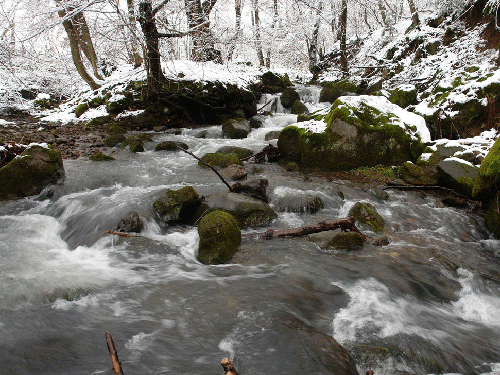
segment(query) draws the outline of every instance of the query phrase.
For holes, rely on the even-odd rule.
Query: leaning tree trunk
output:
[[[260,67],[261,66],[265,66],[264,56],[263,53],[261,37],[260,30],[260,23],[258,7],[258,0],[252,0],[253,13],[252,14],[252,23],[254,28],[254,32],[255,44]]]
[[[161,69],[161,65],[159,49],[159,35],[156,24],[151,2],[142,1],[139,5],[139,14],[140,12],[139,20],[144,37],[146,46],[146,61],[148,90],[148,94],[154,94],[159,92],[162,85],[165,80],[165,78]]]
[[[309,64],[309,70],[313,75],[313,81],[316,80],[319,72],[318,65],[319,58],[318,55],[318,43],[319,31],[321,22],[322,2],[320,2],[317,12],[316,23],[315,23],[311,39],[310,39],[308,48]]]
[[[236,18],[235,29],[236,31],[232,42],[229,48],[227,56],[228,60],[232,60],[232,57],[237,43],[241,37],[241,18],[242,0],[235,0],[235,12]]]
[[[75,17],[66,18],[66,11],[60,10],[58,13],[63,20],[62,24],[67,34],[70,45],[72,57],[74,63],[77,70],[79,74],[82,78],[91,88],[93,90],[100,88],[101,86],[97,81],[87,70],[82,60],[82,57],[80,51],[81,44],[79,40],[79,31],[73,22]]]
[[[347,56],[347,0],[342,0],[342,5],[340,19],[339,42],[340,40],[340,59],[341,69],[343,77],[347,77],[349,74]]]
[[[188,25],[192,39],[191,58],[195,61],[213,61],[218,63],[222,63],[222,56],[220,51],[215,48],[216,40],[211,31],[209,17],[211,11],[217,0],[206,0],[202,5],[201,0],[185,0],[186,16],[187,14]]]
[[[420,23],[419,16],[419,15],[414,2],[413,0],[408,0],[410,10],[411,14],[412,24],[412,28],[418,27]]]
[[[138,50],[137,46],[139,45],[137,34],[136,21],[135,15],[134,0],[127,0],[128,17],[129,25],[130,36],[131,56],[130,60],[133,62],[135,68],[141,66],[143,62],[141,55]]]
[[[78,32],[78,39],[80,47],[84,54],[90,62],[92,66],[95,77],[101,80],[103,80],[99,73],[98,66],[98,62],[94,46],[91,37],[87,22],[82,12],[81,12],[72,17],[75,26]]]

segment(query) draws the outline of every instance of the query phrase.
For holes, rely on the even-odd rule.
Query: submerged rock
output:
[[[201,219],[198,229],[200,239],[197,258],[201,263],[207,264],[220,264],[228,261],[236,251],[241,241],[241,231],[235,218],[229,213],[221,211],[212,211]]]
[[[252,129],[255,129],[263,127],[265,123],[266,117],[267,116],[259,115],[254,115],[250,120],[250,125]]]
[[[271,207],[262,201],[242,194],[228,192],[226,193],[220,193],[207,196],[198,211],[197,216],[201,216],[206,210],[221,210],[229,213],[235,217],[241,227],[247,227],[267,225],[278,216]]]
[[[92,161],[114,161],[115,159],[116,158],[103,154],[102,152],[98,152],[88,157]]]
[[[198,207],[200,206],[201,202],[200,198],[192,186],[187,186],[178,190],[167,190],[164,195],[153,203],[154,212],[163,224],[190,224],[194,222],[193,217]]]
[[[126,141],[126,137],[122,134],[113,134],[115,135],[111,135],[107,136],[103,141],[103,144],[108,147],[114,147],[119,144],[125,141]]]
[[[16,199],[38,194],[49,184],[54,184],[60,181],[65,175],[62,158],[60,151],[51,145],[43,144],[42,145],[32,144],[17,157],[6,165],[0,169],[0,200]]]
[[[354,250],[363,246],[365,242],[363,235],[357,232],[340,232],[333,236],[326,244],[325,248],[330,248],[344,250]]]
[[[274,206],[278,212],[310,213],[311,214],[318,212],[323,206],[323,202],[321,198],[317,196],[310,194],[297,194],[295,195],[291,194],[286,196],[278,198],[277,200],[273,202]]]
[[[176,141],[165,141],[160,143],[155,146],[155,151],[176,151],[178,150],[178,146],[186,150],[189,149],[188,145],[182,142]]]
[[[374,206],[368,203],[357,202],[349,211],[348,216],[353,216],[356,220],[357,223],[363,224],[369,227],[376,232],[382,232],[384,228],[385,224],[385,220],[379,214]]]
[[[132,211],[124,218],[119,222],[116,228],[116,232],[124,232],[131,233],[129,232],[139,233],[143,230],[144,226],[144,217],[140,214],[138,212]]]
[[[223,146],[216,151],[216,153],[227,154],[232,154],[232,153],[237,155],[239,159],[243,159],[251,156],[254,154],[253,150],[246,148],[234,146]]]

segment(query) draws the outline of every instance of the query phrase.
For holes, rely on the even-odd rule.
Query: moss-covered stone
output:
[[[473,182],[478,176],[478,168],[457,158],[448,158],[439,162],[437,168],[440,178],[440,183],[445,186],[467,196],[472,196]]]
[[[278,198],[273,202],[276,211],[281,212],[307,213],[312,214],[317,212],[324,207],[322,199],[318,196],[310,194],[298,194],[296,195],[291,194]]]
[[[73,112],[74,112],[77,118],[79,118],[83,113],[89,109],[89,107],[87,103],[86,102],[78,105]]]
[[[121,147],[128,147],[130,151],[135,153],[140,152],[144,152],[144,146],[143,142],[140,138],[135,136],[133,136],[126,138],[126,140],[122,143]]]
[[[348,216],[353,216],[356,220],[356,222],[370,227],[373,231],[378,232],[383,232],[385,224],[385,220],[379,214],[374,206],[368,203],[358,202],[350,209]]]
[[[247,137],[251,130],[250,122],[248,120],[241,118],[231,119],[227,121],[222,125],[222,129],[224,136],[233,139],[242,139]]]
[[[294,114],[305,114],[309,113],[309,111],[307,107],[299,100],[295,100],[291,108],[291,113]]]
[[[115,135],[110,135],[106,137],[103,141],[103,144],[108,147],[114,147],[119,144],[125,141],[126,139],[126,137],[122,134],[113,134]]]
[[[281,103],[284,108],[290,109],[296,100],[300,100],[300,96],[294,88],[287,87],[283,92],[280,98]]]
[[[92,108],[96,108],[100,106],[105,104],[105,99],[103,96],[97,95],[89,100],[88,103],[89,107]]]
[[[400,170],[401,178],[407,183],[415,185],[429,186],[430,185],[437,185],[439,181],[439,177],[436,168],[431,166],[422,166],[416,165],[410,162],[406,162],[401,165]]]
[[[192,186],[187,186],[177,190],[167,190],[164,195],[153,203],[153,208],[156,215],[163,224],[191,224],[194,222],[193,217],[197,209],[201,203],[199,196]]]
[[[198,250],[197,259],[204,264],[220,264],[228,261],[236,251],[241,242],[241,231],[235,218],[229,213],[221,211],[212,211],[205,216],[200,222],[198,229],[200,240]]]
[[[37,145],[29,147],[16,158],[0,169],[0,200],[16,199],[33,195],[38,194],[49,184],[56,183],[64,177],[64,169],[61,154],[59,150],[49,145],[45,147]]]
[[[274,93],[283,92],[286,87],[292,85],[287,75],[283,76],[279,76],[279,75],[272,72],[268,71],[261,76],[262,88],[262,92],[270,93]]]
[[[329,248],[343,250],[354,250],[359,248],[363,246],[365,242],[365,238],[361,233],[355,232],[342,232],[335,235],[329,240],[325,246],[325,248]]]
[[[186,150],[189,148],[188,145],[182,142],[174,141],[165,141],[160,143],[155,146],[155,151],[174,151],[178,150],[178,146]]]
[[[235,154],[237,155],[239,159],[244,159],[253,155],[254,154],[253,150],[246,148],[234,146],[223,146],[216,151],[216,153],[227,154]]]
[[[232,153],[228,154],[216,153],[207,153],[200,159],[203,161],[214,167],[226,168],[230,165],[234,164],[243,165],[239,158],[237,154]],[[206,166],[202,163],[198,161],[198,165],[206,169]]]
[[[102,152],[98,152],[88,157],[92,161],[112,161],[116,159],[112,157],[104,154]]]
[[[94,129],[99,127],[103,125],[109,121],[110,117],[106,115],[106,116],[95,117],[85,124],[85,127],[90,129]]]
[[[150,134],[146,133],[142,133],[138,135],[137,136],[137,137],[140,141],[145,142],[152,142],[153,139],[152,138]]]
[[[492,198],[497,190],[500,188],[500,138],[498,138],[483,161],[482,161],[478,172],[479,176],[476,180],[473,191],[473,195],[476,199],[480,199],[486,201]]]
[[[496,238],[500,238],[500,208],[499,210],[500,204],[500,192],[497,191],[496,195],[491,201],[488,207],[485,219],[487,227],[493,234]]]
[[[105,130],[107,134],[126,134],[127,132],[127,130],[122,127],[121,124],[117,123],[111,123],[106,126]]]
[[[106,107],[109,113],[119,113],[125,110],[127,107],[131,102],[131,100],[127,97],[123,95],[119,95],[113,97],[113,96],[106,101]]]
[[[293,171],[295,172],[300,170],[300,167],[296,164],[298,163],[292,162],[288,162],[285,167],[287,171],[291,172]]]
[[[402,85],[393,90],[389,99],[392,103],[404,108],[408,107],[409,105],[413,105],[417,103],[417,91],[415,85]]]

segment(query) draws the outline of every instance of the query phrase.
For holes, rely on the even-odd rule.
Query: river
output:
[[[162,228],[155,222],[151,203],[165,190],[191,185],[203,196],[227,189],[212,171],[199,168],[195,159],[181,152],[153,152],[154,144],[164,140],[181,140],[198,156],[227,144],[260,150],[267,145],[264,134],[295,122],[296,116],[279,112],[267,118],[265,128],[254,130],[246,140],[221,139],[220,127],[208,127],[206,139],[194,137],[200,130],[184,129],[181,135],[157,134],[144,153],[118,152],[114,162],[92,162],[85,158],[65,161],[66,178],[50,195],[0,203],[0,374],[113,374],[105,340],[104,331],[112,333],[125,374],[223,374],[219,360],[229,356],[241,374],[291,374],[330,373],[314,356],[314,348],[303,348],[304,342],[294,340],[276,324],[285,313],[334,338],[355,355],[360,374],[373,367],[375,374],[419,374],[427,372],[500,374],[500,241],[491,239],[480,212],[444,207],[438,198],[429,193],[388,190],[389,200],[382,200],[371,186],[312,177],[305,179],[299,172],[285,172],[281,165],[263,164],[250,175],[269,179],[270,205],[285,194],[313,193],[322,197],[325,207],[316,214],[281,213],[269,228],[289,228],[345,216],[358,200],[373,204],[386,221],[385,233],[391,242],[385,247],[366,246],[359,251],[347,252],[322,249],[318,242],[321,237],[270,240],[245,239],[232,263],[208,267],[196,261],[197,231],[190,227]],[[130,211],[139,211],[149,218],[141,237],[123,238],[106,234]],[[317,91],[303,89],[300,94],[312,109]],[[245,229],[243,233],[261,232],[269,227]]]

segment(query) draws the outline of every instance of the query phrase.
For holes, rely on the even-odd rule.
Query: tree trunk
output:
[[[342,5],[340,19],[339,42],[340,40],[340,59],[341,69],[343,77],[347,77],[349,74],[347,56],[347,48],[346,44],[347,34],[347,0],[342,0]]]
[[[130,59],[134,66],[136,68],[142,65],[143,59],[138,51],[137,47],[139,44],[137,33],[135,13],[134,0],[127,0],[127,4],[129,23],[130,37],[131,55],[131,59]]]
[[[73,23],[75,25],[78,32],[78,40],[80,47],[84,54],[90,62],[92,66],[95,77],[101,80],[103,80],[99,73],[98,66],[98,62],[96,54],[91,37],[87,22],[82,12],[81,12],[72,17]]]
[[[410,10],[411,14],[412,22],[412,28],[418,27],[420,23],[418,11],[417,10],[415,4],[413,0],[408,0]]]
[[[264,56],[263,54],[261,37],[260,30],[260,23],[258,7],[258,0],[252,0],[253,13],[252,14],[252,23],[254,28],[254,32],[255,44],[260,67],[261,66],[265,66]]]
[[[271,27],[271,28],[273,31],[276,27],[278,20],[279,16],[278,9],[278,0],[273,0],[273,21]],[[265,66],[268,68],[270,68],[271,60],[271,49],[268,49],[267,54],[267,56],[265,62]]]
[[[381,16],[384,27],[388,28],[389,26],[387,19],[386,10],[382,0],[378,0],[378,7],[381,14]]]
[[[202,5],[201,0],[185,0],[185,5],[188,24],[192,38],[191,58],[195,61],[213,61],[218,63],[222,63],[222,56],[220,51],[215,48],[215,38],[210,30],[210,25],[209,16],[212,9],[216,2],[216,0],[207,0]]]
[[[318,42],[319,30],[321,21],[322,3],[320,2],[318,7],[316,21],[313,31],[312,36],[310,40],[308,49],[309,63],[309,69],[313,76],[313,81],[317,79],[317,76],[319,72],[318,63],[319,58],[318,55]]]
[[[81,44],[79,41],[79,32],[77,28],[73,23],[74,17],[67,19],[63,19],[66,17],[66,11],[60,10],[58,13],[63,20],[63,26],[67,34],[70,45],[71,52],[73,61],[77,70],[79,74],[86,83],[90,86],[92,90],[98,89],[101,86],[91,74],[87,70],[82,60],[82,57],[80,51]]]
[[[149,94],[160,92],[161,84],[166,80],[161,69],[161,65],[159,49],[159,35],[156,24],[151,2],[144,1],[139,4],[139,14],[140,12],[139,20],[145,40],[146,48],[146,62],[148,86],[148,90]]]
[[[231,44],[229,48],[227,56],[228,60],[232,60],[232,58],[234,51],[236,47],[236,44],[239,40],[241,36],[241,18],[242,0],[235,0],[235,10],[236,18],[235,29],[236,31]]]

